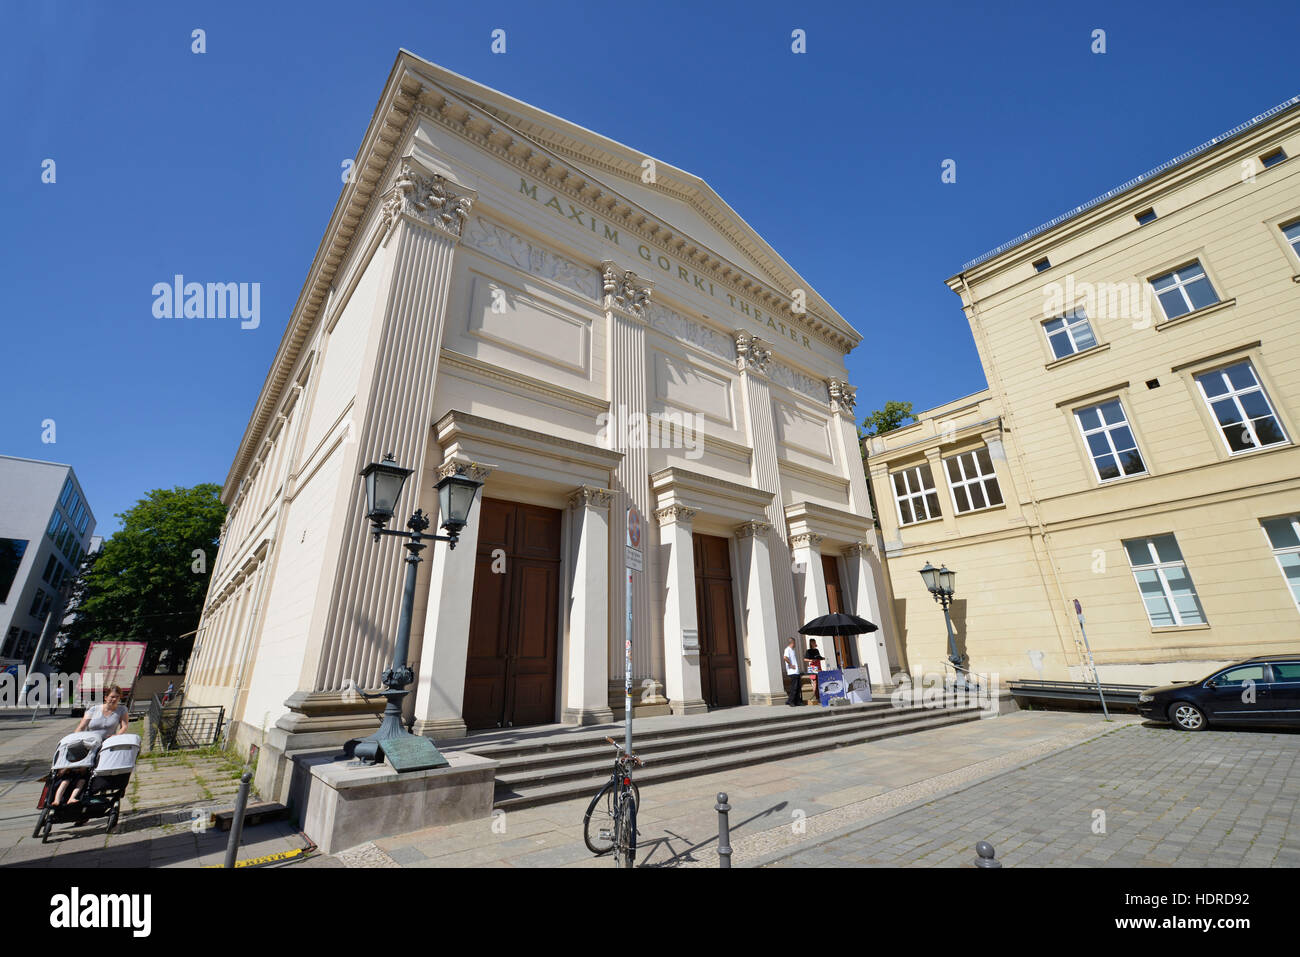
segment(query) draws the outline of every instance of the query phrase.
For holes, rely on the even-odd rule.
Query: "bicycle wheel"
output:
[[[636,831],[637,801],[624,801],[620,807],[619,824],[617,831],[618,851],[619,862],[621,866],[630,868],[635,866],[636,848]]]
[[[614,848],[612,837],[601,838],[600,833],[602,829],[611,836],[614,830],[614,798],[613,781],[606,783],[602,789],[594,796],[588,807],[584,816],[584,842],[593,855],[602,856]]]

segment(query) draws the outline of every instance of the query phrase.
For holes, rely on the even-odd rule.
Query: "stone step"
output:
[[[683,760],[679,754],[711,750],[718,752],[759,747],[768,742],[793,736],[838,735],[868,724],[894,724],[933,710],[918,708],[835,708],[818,721],[792,716],[780,720],[766,720],[739,727],[717,728],[708,725],[697,726],[686,733],[664,738],[635,737],[634,752],[649,763],[661,763],[664,759]],[[501,762],[495,780],[510,786],[523,781],[558,781],[563,776],[587,776],[606,773],[613,761],[613,749],[602,737],[581,748],[569,748],[562,751],[537,751],[505,757],[483,754]]]
[[[873,722],[833,735],[807,736],[788,734],[758,747],[688,756],[678,761],[667,755],[634,775],[641,790],[656,782],[674,780],[777,760],[979,720],[982,712],[974,707],[929,710],[896,723]],[[589,777],[546,783],[521,783],[503,788],[499,779],[494,807],[506,811],[594,795],[607,775],[610,762],[599,773]]]
[[[677,726],[644,731],[634,723],[635,748],[638,754],[653,743],[719,731],[736,731],[750,728],[799,723],[834,721],[844,716],[892,712],[896,710],[889,701],[874,701],[867,704],[830,708],[807,706],[792,711],[782,706],[771,708],[769,715],[742,717],[694,723],[688,720]],[[591,748],[602,749],[608,748],[604,737],[611,736],[621,740],[623,733],[622,724],[587,733],[575,732],[544,737],[535,741],[501,744],[486,743],[476,746],[469,741],[462,749],[501,761],[517,756],[582,750]]]

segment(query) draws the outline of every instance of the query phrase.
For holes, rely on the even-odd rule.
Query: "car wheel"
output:
[[[1203,711],[1192,703],[1185,701],[1178,701],[1169,707],[1169,716],[1174,725],[1183,731],[1200,731],[1206,728],[1207,722]]]

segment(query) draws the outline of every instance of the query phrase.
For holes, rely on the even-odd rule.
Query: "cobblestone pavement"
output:
[[[121,819],[115,833],[108,835],[104,819],[92,820],[77,828],[70,824],[55,825],[47,844],[31,836],[40,814],[36,807],[41,791],[40,777],[47,771],[58,740],[75,729],[78,720],[64,716],[51,717],[42,712],[34,723],[27,716],[0,715],[0,867],[201,867],[222,863],[229,834],[213,829],[191,830],[192,809],[230,807],[238,784],[227,758],[217,755],[175,754],[162,757],[141,756],[123,804]],[[244,860],[303,847],[307,842],[286,822],[270,822],[245,829],[237,858]],[[320,866],[318,861],[292,861],[279,866]]]
[[[861,823],[882,812],[1011,767],[1112,729],[1099,715],[1036,712],[1015,714],[686,779],[645,785],[638,819],[640,867],[717,866],[715,795],[728,791],[735,864],[740,865],[781,849],[789,849],[850,824]],[[508,812],[504,816],[430,828],[376,841],[335,855],[347,867],[442,867],[487,866],[536,867],[613,867],[610,857],[593,858],[582,841],[582,817],[590,798],[585,798]]]
[[[1111,733],[964,789],[767,862],[771,866],[970,866],[977,840],[990,840],[1004,866],[1218,867],[1300,867],[1300,733],[1241,730],[1186,733],[1163,727],[1130,724]]]

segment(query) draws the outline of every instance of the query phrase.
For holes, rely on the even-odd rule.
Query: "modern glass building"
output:
[[[63,616],[68,595],[95,528],[95,518],[71,466],[9,456],[0,456],[0,663],[33,665],[33,655],[39,650],[42,659],[48,655]]]

